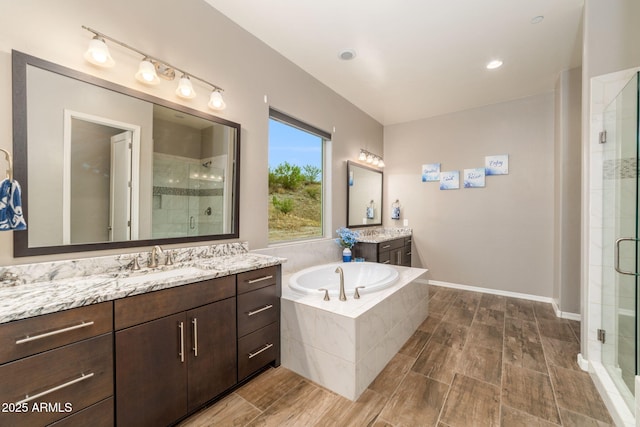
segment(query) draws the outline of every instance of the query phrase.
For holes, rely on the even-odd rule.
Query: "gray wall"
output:
[[[4,4],[0,20],[0,147],[12,150],[11,117],[11,67],[10,50],[14,49],[206,112],[209,90],[193,81],[198,96],[192,100],[180,100],[174,93],[177,82],[164,82],[150,89],[133,79],[140,59],[130,52],[112,45],[111,52],[117,64],[114,68],[105,70],[94,67],[84,61],[83,54],[92,35],[80,27],[86,25],[176,65],[223,87],[227,109],[217,115],[242,125],[241,166],[240,239],[248,241],[251,248],[267,247],[268,165],[268,111],[271,106],[330,133],[334,129],[331,162],[333,166],[330,207],[332,217],[328,227],[333,230],[346,223],[346,160],[355,158],[362,146],[374,152],[382,152],[383,131],[380,124],[222,15],[201,0],[184,0],[180,1],[160,0],[151,3],[120,0],[90,4],[81,0],[31,0]],[[0,265],[95,255],[91,253],[16,259],[12,256],[12,233],[0,233]],[[151,170],[151,164],[142,165],[143,172]],[[101,254],[124,252],[110,251]]]
[[[560,310],[564,312],[580,313],[580,221],[581,195],[580,191],[581,175],[581,68],[576,68],[561,73],[557,80],[555,94],[555,168],[554,172],[556,181],[554,196],[554,292],[553,296]]]
[[[399,200],[402,207],[402,217],[407,219],[414,232],[413,265],[429,268],[431,280],[551,297],[553,278],[554,113],[553,92],[541,95],[408,123],[385,127],[385,204],[383,217],[386,224],[392,225],[390,218],[391,201]],[[441,171],[460,170],[462,183],[462,169],[483,167],[486,155],[509,154],[509,175],[487,176],[485,188],[440,191],[438,183],[422,183],[420,178],[421,164],[441,162]]]

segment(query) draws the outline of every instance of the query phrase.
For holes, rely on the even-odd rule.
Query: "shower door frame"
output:
[[[638,105],[640,101],[638,92],[640,73],[636,73],[616,97],[603,111],[604,134],[600,142],[606,141],[603,152],[603,205],[602,228],[603,236],[602,259],[602,332],[598,337],[602,342],[602,363],[631,411],[635,409],[634,384],[640,363],[638,357],[638,320],[639,304],[638,285],[640,281],[639,244],[640,233],[638,209],[639,194],[638,165],[640,154]]]

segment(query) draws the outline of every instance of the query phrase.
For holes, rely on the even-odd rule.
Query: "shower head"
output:
[[[210,168],[212,164],[212,161],[208,161],[204,163],[201,165],[208,168]]]

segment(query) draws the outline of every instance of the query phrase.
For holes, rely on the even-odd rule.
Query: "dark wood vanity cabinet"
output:
[[[358,242],[354,247],[354,257],[361,257],[366,259],[364,261],[411,267],[411,257],[412,237],[403,237],[378,243]]]
[[[91,425],[110,426],[114,425],[113,384],[113,310],[111,302],[88,306],[11,322],[0,325],[0,401],[3,406],[0,415],[0,425],[15,426],[41,426],[53,423],[57,426],[81,426],[87,415],[101,414],[99,419],[92,419]]]
[[[193,411],[229,388],[236,384],[236,304],[235,275],[150,293],[115,301],[115,322],[117,330],[115,336],[116,360],[116,418],[118,426],[153,426],[168,425]]]
[[[280,266],[266,268],[116,300],[114,304],[115,339],[116,415],[117,426],[160,426],[169,425],[193,412],[270,363],[280,364]]]
[[[278,367],[280,363],[280,297],[281,293],[280,266],[275,266],[238,274],[238,294],[237,298],[238,306],[237,314],[238,336],[238,381],[241,381],[271,362]]]

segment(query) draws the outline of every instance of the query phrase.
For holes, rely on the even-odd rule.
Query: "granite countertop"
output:
[[[391,233],[381,233],[369,235],[361,235],[357,240],[358,242],[369,243],[379,243],[397,239],[412,236],[412,232],[410,229],[405,231],[403,230],[395,231]]]
[[[169,267],[164,266],[157,268],[143,268],[137,271],[123,270],[113,273],[108,272],[92,275],[27,283],[0,287],[0,324],[12,321],[102,302],[214,278],[281,264],[287,260],[280,258],[247,252],[238,254],[201,258],[179,263]]]

